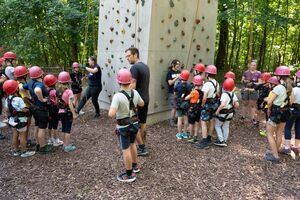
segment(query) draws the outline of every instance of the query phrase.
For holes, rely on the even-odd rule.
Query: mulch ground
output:
[[[236,119],[232,121],[229,146],[225,148],[220,148],[213,146],[207,150],[200,150],[196,149],[185,141],[177,142],[175,138],[176,129],[170,128],[167,122],[163,122],[150,126],[147,131],[147,138],[151,153],[148,157],[139,158],[142,170],[135,182],[130,184],[116,182],[116,177],[123,169],[121,152],[118,146],[117,138],[113,135],[114,121],[107,118],[107,112],[103,111],[100,119],[94,119],[90,103],[85,110],[87,114],[75,122],[72,135],[74,142],[78,148],[75,152],[65,153],[58,147],[54,153],[47,155],[37,155],[27,158],[12,157],[10,150],[10,142],[11,136],[8,129],[3,130],[8,138],[0,142],[0,200],[21,199],[134,199],[278,199],[300,199],[300,192],[299,159],[293,160],[289,157],[282,155],[282,164],[276,165],[267,162],[263,159],[267,144],[266,138],[259,136],[256,130],[246,123],[242,123]]]

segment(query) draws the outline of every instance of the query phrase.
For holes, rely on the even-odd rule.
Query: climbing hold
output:
[[[107,15],[103,16],[106,18],[104,19],[107,19]]]
[[[164,23],[164,19],[163,20],[162,18],[161,23]]]
[[[197,25],[198,24],[200,23],[200,19],[196,19],[195,21]]]
[[[185,45],[183,43],[181,47],[183,50],[185,47]]]
[[[108,47],[106,47],[106,50],[108,50]]]
[[[161,36],[160,40],[164,40],[163,36],[162,38]]]
[[[194,54],[193,57],[196,58],[196,54]]]
[[[171,46],[171,44],[169,44],[165,47],[170,48]]]
[[[196,47],[196,48],[198,52],[201,48],[200,44],[197,44]]]
[[[112,10],[116,9],[114,8],[113,6]]]
[[[174,25],[176,28],[179,24],[179,21],[177,20],[174,21]]]
[[[116,31],[115,34],[118,35],[118,31]]]
[[[114,58],[114,55],[112,53],[111,58]]]
[[[140,38],[137,38],[137,41],[140,42]]]
[[[134,12],[130,15],[135,16],[136,13]]]
[[[108,77],[112,77],[111,76],[110,72],[107,73]]]
[[[127,13],[129,13],[129,9],[127,9]]]
[[[205,50],[208,52],[211,50],[208,48]]]
[[[172,17],[172,14],[169,14],[169,19],[173,18]]]
[[[205,18],[205,16],[202,16],[203,21]]]
[[[110,40],[110,44],[114,43],[113,42],[113,40]]]
[[[112,27],[110,27],[110,31],[113,32],[114,30],[114,28]]]
[[[141,0],[142,4],[143,7],[145,4],[145,0]]]
[[[125,34],[125,29],[122,29],[121,32],[123,34]]]
[[[104,35],[104,32],[102,32],[102,35]]]
[[[205,29],[204,28],[203,26],[201,30],[203,33]]]
[[[124,41],[121,41],[122,44],[124,44]]]
[[[209,39],[210,37],[211,36],[207,36],[206,39]]]
[[[161,89],[164,90],[165,88],[165,86],[163,85],[161,85]]]
[[[184,16],[183,18],[183,22],[186,22],[186,18]]]
[[[117,0],[117,3],[120,3],[120,0]]]
[[[194,38],[193,41],[194,44],[196,42],[196,38]]]
[[[118,18],[116,21],[119,25],[120,22]]]
[[[105,66],[108,67],[108,63],[105,63]]]
[[[202,63],[202,59],[199,59],[199,63]]]
[[[126,17],[125,18],[125,23],[127,23],[129,19]]]
[[[139,2],[139,0],[135,0],[136,2],[137,5]]]
[[[173,40],[173,42],[176,42],[177,40],[176,36]]]
[[[172,33],[171,32],[170,28],[169,30],[168,28],[168,34]]]
[[[115,11],[118,13],[116,14],[120,14],[119,10]]]
[[[181,34],[183,36],[185,36],[185,33],[182,29]]]
[[[112,60],[111,62],[111,59],[108,59],[108,63],[111,64]]]
[[[129,29],[131,26],[131,22],[130,24],[128,24]]]
[[[143,29],[139,27],[138,30],[138,32],[141,32],[142,30]]]
[[[131,37],[134,38],[135,38],[135,33],[131,34]]]
[[[161,60],[158,62],[163,63],[163,59],[159,59]]]
[[[174,0],[169,0],[169,4],[172,9],[175,5],[173,1]]]
[[[113,66],[111,66],[111,69],[113,69]]]

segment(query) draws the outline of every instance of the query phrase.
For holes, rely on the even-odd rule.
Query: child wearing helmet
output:
[[[292,114],[291,118],[287,121],[284,130],[284,136],[285,140],[284,145],[285,143],[284,148],[281,149],[281,152],[285,154],[291,154],[291,150],[296,154],[294,155],[299,155],[300,149],[300,121],[300,70],[298,71],[297,71],[294,78],[294,82],[295,86],[293,89],[293,95],[291,96],[291,100],[292,104],[290,109]],[[293,124],[295,128],[295,142],[294,146],[291,146],[291,142],[292,130]]]
[[[198,141],[198,135],[200,116],[201,107],[202,103],[203,93],[201,90],[203,84],[203,80],[201,76],[200,75],[196,75],[193,79],[192,82],[194,86],[193,90],[191,92],[185,99],[190,101],[190,106],[188,112],[188,118],[190,134],[190,138],[187,142],[194,143]]]
[[[82,89],[82,81],[83,77],[82,72],[79,71],[79,68],[80,66],[78,62],[74,62],[72,65],[73,70],[70,74],[70,75],[72,82],[71,86],[73,93],[75,97],[75,106],[77,107],[81,97]]]
[[[203,86],[202,89],[203,94],[202,107],[201,113],[200,117],[201,121],[202,139],[195,147],[199,149],[205,149],[209,148],[209,144],[211,143],[211,135],[214,129],[214,114],[217,109],[219,105],[218,95],[219,93],[219,84],[215,79],[215,77],[217,73],[217,69],[214,65],[210,65],[205,69],[207,80]]]
[[[204,81],[205,75],[205,65],[202,63],[198,63],[194,66],[193,70],[194,68],[194,76],[200,75]]]
[[[3,88],[5,92],[9,95],[5,101],[5,107],[6,107],[9,114],[8,121],[9,126],[12,127],[13,132],[12,145],[14,149],[14,151],[13,155],[15,156],[19,156],[24,158],[27,157],[32,156],[36,153],[33,151],[27,151],[26,147],[27,145],[27,138],[26,134],[27,126],[27,116],[26,116],[29,111],[24,102],[23,99],[18,96],[18,82],[14,80],[8,80],[4,82]]]
[[[73,121],[78,116],[75,112],[75,100],[74,95],[69,85],[71,82],[71,78],[69,73],[65,71],[61,71],[58,76],[58,80],[59,84],[57,90],[58,94],[57,105],[59,109],[58,114],[58,116],[62,126],[62,131],[64,135],[63,142],[63,148],[64,152],[70,152],[76,150],[76,146],[75,145],[71,143],[71,132]]]
[[[268,99],[268,111],[269,119],[267,125],[267,130],[268,134],[267,136],[271,151],[267,151],[265,158],[266,160],[276,164],[280,162],[278,153],[281,146],[282,140],[282,135],[284,127],[286,122],[290,116],[289,104],[290,104],[289,98],[292,93],[292,86],[289,81],[290,71],[289,67],[284,66],[276,67],[275,74],[279,81],[278,85],[274,87]]]
[[[117,82],[119,83],[121,92],[116,93],[113,97],[112,102],[108,113],[109,117],[115,118],[117,119],[116,132],[122,150],[123,156],[126,172],[122,173],[118,176],[117,175],[117,180],[123,182],[132,182],[136,180],[136,176],[135,173],[139,173],[140,169],[137,164],[137,149],[135,143],[136,136],[139,128],[139,124],[137,114],[137,106],[144,107],[144,102],[139,93],[134,89],[130,89],[130,86],[132,78],[131,72],[127,69],[123,68],[118,71],[117,77]]]
[[[236,76],[234,72],[230,71],[229,71],[225,73],[224,76],[224,81],[229,78],[233,79],[234,81],[236,77]],[[221,85],[220,96],[221,96],[224,91],[225,93],[224,87],[223,89],[223,84]],[[235,87],[234,90],[236,89]]]
[[[63,143],[64,142],[59,139],[58,129],[57,131],[58,127],[59,120],[58,115],[59,109],[57,105],[58,101],[58,92],[56,89],[57,78],[52,74],[49,74],[45,76],[43,80],[44,84],[47,86],[49,98],[50,100],[50,104],[48,105],[49,109],[48,131],[49,138],[47,143],[56,147],[62,145]]]
[[[0,105],[0,116],[2,113],[2,100],[4,96],[3,85],[3,84],[7,79],[5,75],[4,76],[4,71],[3,67],[4,67],[5,60],[2,56],[0,59],[0,102],[1,100]],[[6,139],[5,138],[5,137],[1,132],[0,134],[0,140]]]
[[[14,76],[16,79],[18,83],[19,89],[21,89],[23,85],[27,83],[26,79],[28,74],[28,69],[24,66],[17,66],[14,70]],[[33,113],[29,112],[27,114],[27,128],[26,132],[27,138],[27,145],[29,146],[33,146],[36,144],[30,138],[30,126],[31,124],[32,114]],[[23,100],[25,102],[26,108],[30,109],[32,105],[32,104],[28,98],[25,97],[29,95],[29,91],[26,91],[27,94],[22,93],[24,92],[19,91],[18,94]]]
[[[177,126],[178,130],[178,132],[176,135],[177,140],[186,139],[188,138],[187,127],[188,129],[188,122],[187,115],[189,107],[189,102],[184,98],[191,92],[192,88],[192,86],[188,81],[190,74],[188,70],[183,70],[180,75],[180,77],[181,81],[175,86],[174,91],[175,98],[176,102],[176,111],[178,118]],[[182,124],[184,124],[183,126],[182,128]]]
[[[174,88],[176,84],[180,81],[179,77],[180,73],[179,69],[180,67],[180,61],[176,59],[174,59],[171,63],[171,67],[170,65],[169,70],[166,77],[166,81],[168,85],[168,100],[169,104],[171,107],[170,126],[172,127],[176,127],[176,105],[174,93]]]
[[[25,84],[24,83],[20,89],[20,90],[23,94],[33,102],[32,110],[34,119],[35,119],[35,135],[37,144],[36,147],[36,152],[38,152],[42,154],[46,154],[52,152],[52,146],[47,144],[46,143],[46,130],[48,123],[48,119],[49,113],[48,104],[49,100],[48,95],[48,91],[43,82],[42,81],[43,76],[44,72],[41,68],[37,66],[34,66],[29,69],[29,75],[32,80],[29,82]],[[27,92],[25,91],[29,91],[30,95],[29,96]]]
[[[228,78],[224,81],[223,86],[224,92],[222,93],[220,101],[221,103],[216,112],[215,113],[216,118],[215,121],[215,129],[217,133],[218,137],[218,139],[214,144],[217,146],[223,147],[227,146],[227,142],[229,135],[229,130],[230,122],[232,119],[234,115],[234,109],[238,107],[239,106],[238,99],[234,92],[235,84],[233,79],[232,78]]]

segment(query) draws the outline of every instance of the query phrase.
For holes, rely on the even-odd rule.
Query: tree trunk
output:
[[[285,30],[285,38],[284,49],[282,59],[282,63],[284,64],[286,60],[285,58],[286,58],[287,41],[288,39],[288,23],[286,23]],[[289,2],[290,1],[286,0],[286,17],[289,18],[289,5],[288,7]]]
[[[248,62],[252,59],[253,53],[253,32],[254,22],[255,6],[255,0],[252,0],[251,9],[250,19],[249,34],[249,46],[248,57],[247,55]]]
[[[235,46],[236,44],[236,39],[238,30],[237,19],[237,10],[238,12],[237,4],[237,0],[235,0],[235,4],[234,11],[235,12],[234,19],[234,24],[233,37],[232,41],[231,50],[229,58],[229,66],[230,70],[232,69],[233,59]]]

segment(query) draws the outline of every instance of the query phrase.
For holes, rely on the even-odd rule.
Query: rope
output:
[[[193,28],[192,36],[191,38],[190,45],[188,53],[188,57],[186,62],[186,66],[185,64],[186,68],[188,64],[190,59],[190,56],[192,45],[193,40],[196,28]],[[199,9],[200,1],[201,0],[198,0],[195,14],[194,21],[195,23],[196,17],[197,19]]]

